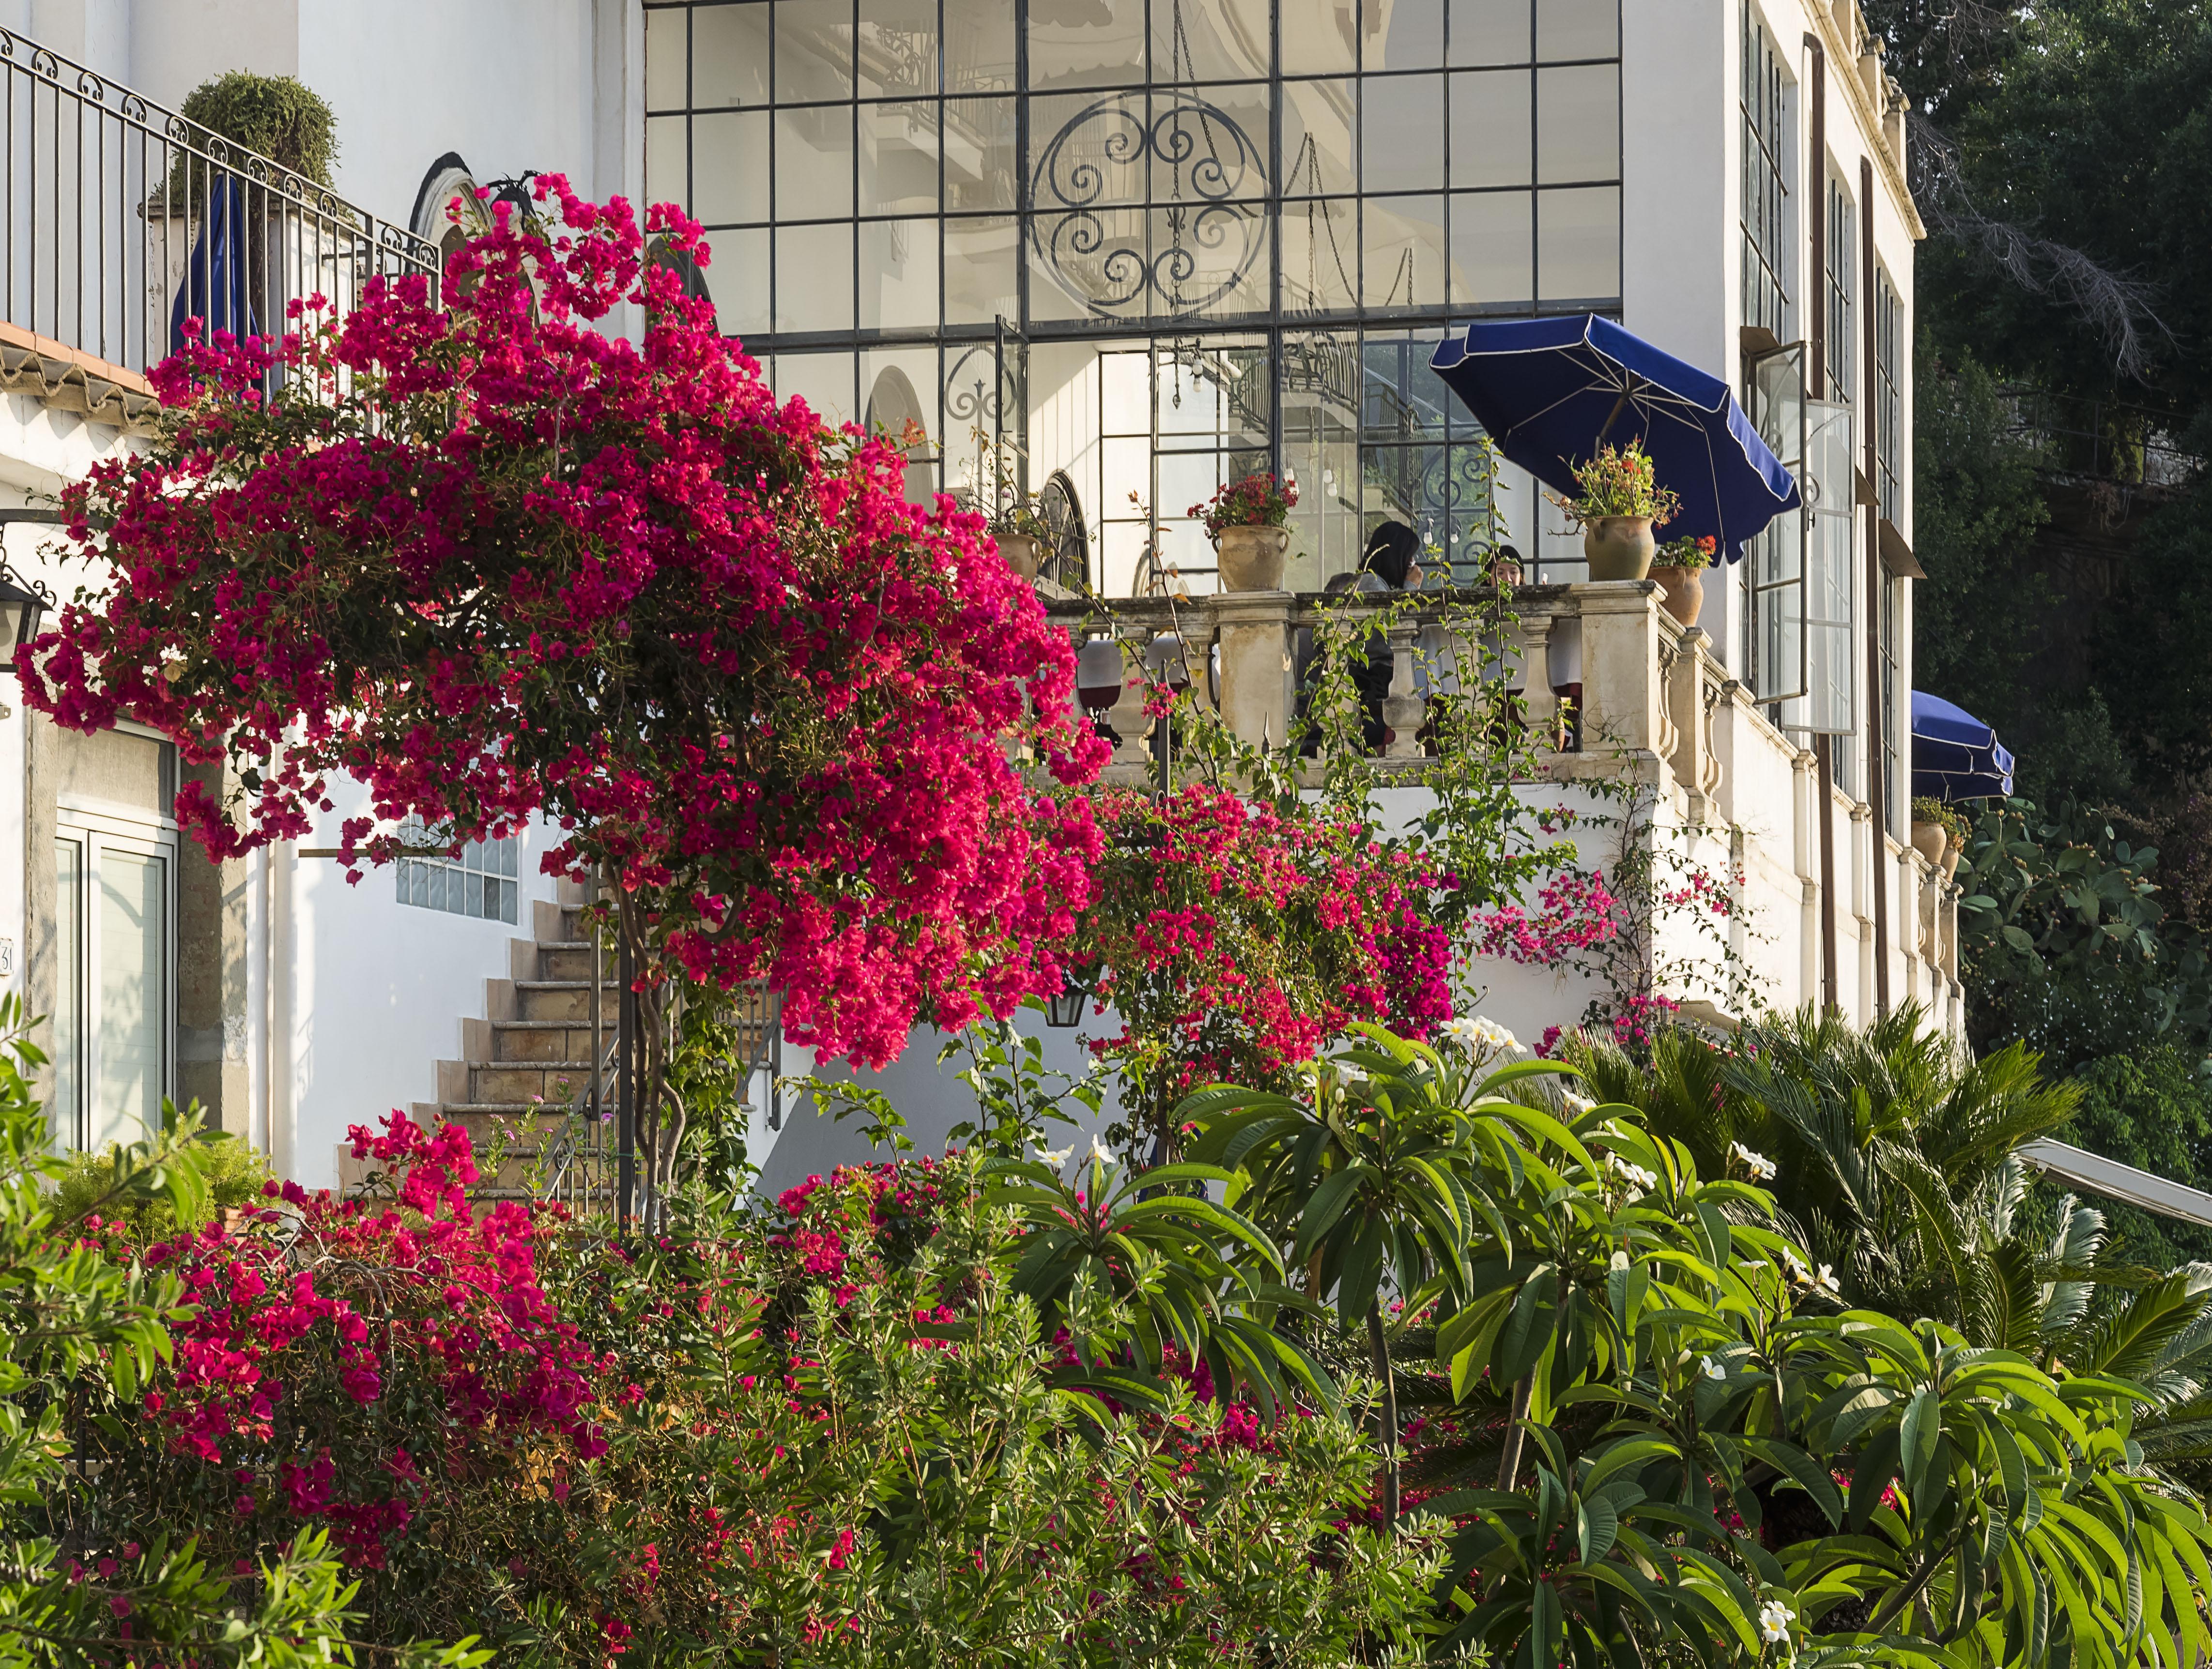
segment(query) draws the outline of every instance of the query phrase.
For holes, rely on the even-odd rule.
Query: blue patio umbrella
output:
[[[202,228],[190,254],[184,279],[173,306],[170,325],[170,348],[173,354],[183,348],[185,319],[197,317],[205,321],[201,340],[211,341],[217,330],[227,330],[240,340],[259,332],[254,312],[243,182],[227,173],[212,180]]]
[[[1572,468],[1590,459],[1601,444],[1641,440],[1661,484],[1680,495],[1683,506],[1662,537],[1712,537],[1729,561],[1777,515],[1802,503],[1796,481],[1763,441],[1723,381],[1656,348],[1609,320],[1592,314],[1547,319],[1477,322],[1445,338],[1433,355],[1431,367],[1468,406],[1505,457],[1563,495],[1577,491]]]
[[[2012,794],[2014,757],[1997,739],[1992,727],[1946,700],[1915,689],[1911,695],[1911,783],[1913,794],[1948,802]]]

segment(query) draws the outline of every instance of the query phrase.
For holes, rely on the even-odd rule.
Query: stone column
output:
[[[1414,650],[1419,628],[1411,622],[1400,622],[1389,628],[1389,640],[1392,655],[1392,680],[1383,703],[1383,721],[1389,734],[1385,751],[1390,758],[1414,758],[1422,756],[1419,733],[1423,722],[1425,705],[1417,690],[1414,671]]]
[[[1657,585],[1649,580],[1579,583],[1570,587],[1583,623],[1583,752],[1595,756],[1618,751],[1656,760],[1663,725],[1658,658]]]
[[[1218,713],[1231,731],[1248,744],[1279,749],[1287,743],[1294,700],[1290,615],[1294,596],[1289,592],[1224,592],[1206,603],[1218,635]]]

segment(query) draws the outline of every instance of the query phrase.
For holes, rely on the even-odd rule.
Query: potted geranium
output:
[[[1932,865],[1941,867],[1947,880],[1954,876],[1967,841],[1968,824],[1964,816],[1948,804],[1930,797],[1917,797],[1911,803],[1911,844]]]
[[[1217,549],[1222,589],[1229,591],[1280,591],[1289,535],[1286,525],[1289,513],[1297,501],[1296,484],[1279,482],[1273,474],[1259,473],[1220,487],[1208,503],[1191,506],[1188,514],[1200,519]]]
[[[1664,586],[1663,607],[1685,627],[1696,626],[1702,609],[1702,572],[1714,564],[1717,553],[1717,540],[1710,535],[1673,539],[1657,547],[1649,576]]]
[[[1637,440],[1621,448],[1601,445],[1590,460],[1572,469],[1578,491],[1575,499],[1555,501],[1581,530],[1591,580],[1643,580],[1648,576],[1656,549],[1653,529],[1672,520],[1680,508],[1679,495],[1657,483],[1653,461]]]

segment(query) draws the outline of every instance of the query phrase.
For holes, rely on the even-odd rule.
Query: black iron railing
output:
[[[370,277],[417,273],[436,284],[439,249],[404,228],[379,220],[301,174],[246,149],[25,37],[0,29],[0,143],[5,144],[6,184],[0,228],[0,342],[8,349],[0,364],[12,377],[41,357],[50,379],[59,363],[127,389],[140,387],[138,374],[173,352],[190,317],[240,337],[282,335],[292,300],[320,294],[340,315],[356,305]]]

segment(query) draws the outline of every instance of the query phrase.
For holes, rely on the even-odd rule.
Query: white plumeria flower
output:
[[[1500,1050],[1512,1050],[1520,1047],[1517,1038],[1508,1029],[1484,1017],[1477,1017],[1476,1024],[1482,1029],[1481,1035],[1484,1041],[1493,1048]]]
[[[1091,1142],[1089,1156],[1096,1164],[1110,1165],[1113,1162],[1111,1154],[1105,1149],[1097,1135],[1094,1133]]]
[[[1470,1017],[1460,1017],[1443,1022],[1439,1029],[1442,1035],[1463,1048],[1471,1049],[1481,1041],[1481,1022]]]
[[[1789,1639],[1789,1626],[1794,1617],[1794,1611],[1788,1605],[1778,1599],[1770,1599],[1761,1605],[1757,1623],[1762,1639],[1771,1644],[1782,1643]]]
[[[1561,1099],[1564,1106],[1571,1114],[1577,1116],[1594,1111],[1598,1104],[1591,1098],[1567,1090],[1561,1090]]]
[[[1711,1381],[1721,1381],[1726,1378],[1726,1369],[1708,1354],[1703,1357],[1701,1366],[1704,1377]]]
[[[1627,1199],[1631,1202],[1639,1199],[1656,1185],[1658,1179],[1653,1172],[1622,1158],[1616,1153],[1607,1151],[1603,1162],[1605,1169],[1625,1187]]]
[[[1743,1162],[1753,1181],[1761,1181],[1772,1179],[1778,1174],[1778,1168],[1772,1160],[1738,1142],[1731,1144],[1731,1150],[1735,1156]]]
[[[1833,1272],[1832,1265],[1823,1263],[1813,1278],[1813,1284],[1818,1290],[1832,1296],[1840,1296],[1840,1285]]]
[[[1034,1150],[1036,1159],[1056,1170],[1064,1166],[1075,1152],[1075,1145],[1072,1144],[1057,1150],[1045,1149],[1041,1144]]]

